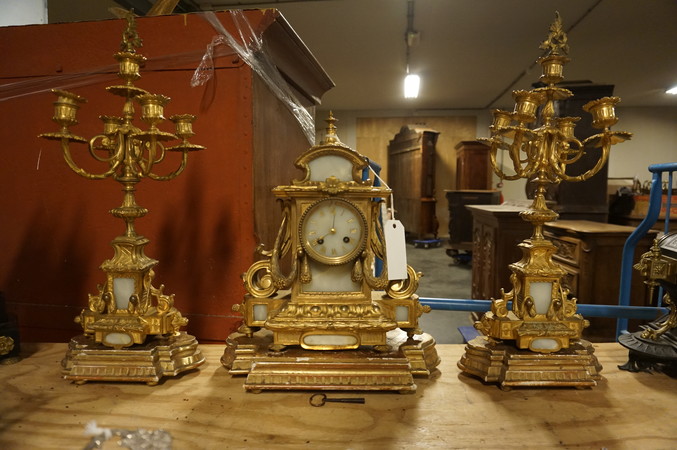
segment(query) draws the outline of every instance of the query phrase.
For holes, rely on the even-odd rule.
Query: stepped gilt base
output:
[[[196,368],[206,360],[198,347],[196,338],[183,332],[177,335],[148,337],[145,343],[122,349],[114,349],[97,343],[90,337],[81,334],[70,341],[68,350],[61,364],[63,368],[62,372],[65,379],[80,383],[88,381],[107,381],[144,382],[150,385],[156,385],[162,377],[175,376],[182,372]]]
[[[434,338],[427,334],[417,335],[410,340],[402,330],[389,331],[387,343],[390,350],[379,352],[367,346],[352,350],[309,350],[296,346],[291,346],[280,352],[269,351],[273,341],[271,331],[261,330],[249,337],[240,333],[233,333],[227,340],[227,346],[221,361],[231,375],[246,375],[244,386],[246,390],[257,392],[264,390],[330,390],[353,391],[396,391],[402,393],[415,392],[414,376],[428,377],[435,373],[440,361],[436,351]]]
[[[573,341],[569,348],[551,353],[540,353],[516,348],[511,342],[493,341],[484,336],[473,338],[467,345],[465,353],[457,365],[464,372],[477,377],[488,383],[498,383],[501,388],[508,389],[515,386],[548,387],[574,387],[581,388],[595,386],[601,378],[600,372],[602,368],[594,354],[593,345],[584,340]]]

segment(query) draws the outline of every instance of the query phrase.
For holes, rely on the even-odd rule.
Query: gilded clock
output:
[[[232,375],[247,374],[245,387],[250,390],[275,389],[322,389],[414,391],[413,375],[428,376],[438,363],[433,339],[418,329],[418,318],[429,309],[419,303],[415,292],[420,274],[408,266],[406,280],[389,280],[386,266],[382,271],[374,271],[376,259],[385,260],[386,250],[380,214],[382,205],[391,194],[389,187],[375,184],[369,173],[369,159],[340,142],[336,134],[335,119],[330,115],[327,134],[322,142],[302,153],[293,164],[304,173],[288,185],[277,186],[272,191],[282,207],[282,218],[277,236],[271,250],[261,252],[263,259],[255,262],[242,276],[248,295],[234,309],[243,314],[243,324],[229,339],[222,361]]]

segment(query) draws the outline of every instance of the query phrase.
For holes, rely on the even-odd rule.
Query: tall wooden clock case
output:
[[[381,204],[390,194],[390,189],[374,185],[373,179],[362,176],[368,168],[368,159],[341,143],[336,134],[335,119],[330,115],[325,139],[299,156],[294,165],[303,171],[303,176],[289,185],[274,187],[273,192],[282,205],[282,220],[273,250],[261,252],[264,258],[253,264],[242,277],[248,293],[242,303],[233,307],[244,315],[244,322],[237,332],[229,337],[222,361],[232,375],[246,375],[245,388],[249,390],[276,389],[389,390],[406,392],[416,390],[412,376],[430,376],[439,362],[432,337],[419,331],[418,318],[430,309],[421,305],[415,292],[421,275],[408,266],[406,280],[388,281],[387,264],[379,275],[373,272],[376,259],[385,259],[385,246],[380,218]]]

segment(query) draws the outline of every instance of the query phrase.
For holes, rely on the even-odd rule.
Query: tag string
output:
[[[388,185],[375,171],[371,166],[372,165],[368,165],[369,169],[373,174],[380,182],[383,186],[390,190],[391,190],[390,197],[390,206],[389,210],[390,214],[390,219],[395,220],[394,196],[394,195],[391,189]]]

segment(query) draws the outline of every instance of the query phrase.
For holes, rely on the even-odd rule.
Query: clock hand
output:
[[[334,207],[332,221],[332,225],[328,233],[326,233],[315,240],[316,244],[320,244],[320,245],[324,242],[318,242],[324,240],[324,238],[330,234],[335,234],[336,232],[335,225],[336,215],[336,211]]]
[[[315,243],[320,245],[324,242],[319,242],[324,240],[324,238],[330,234],[335,234],[336,232],[335,228],[332,227],[329,232],[315,239]]]

